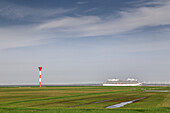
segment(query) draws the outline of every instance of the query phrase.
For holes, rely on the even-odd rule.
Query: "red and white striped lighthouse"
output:
[[[41,73],[42,67],[38,67],[39,69],[39,87],[41,87]]]

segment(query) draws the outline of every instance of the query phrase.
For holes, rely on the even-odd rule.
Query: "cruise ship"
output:
[[[109,79],[103,83],[103,86],[139,86],[142,84],[140,83],[139,83],[137,79],[131,78],[129,78],[126,80],[113,79]]]

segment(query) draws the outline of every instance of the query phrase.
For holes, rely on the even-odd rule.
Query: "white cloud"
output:
[[[43,24],[37,27],[37,29],[47,29],[60,28],[58,27],[64,28],[62,27],[67,28],[72,27],[76,28],[74,27],[80,27],[80,28],[84,26],[90,25],[101,21],[99,17],[95,16],[85,16],[81,17],[76,17],[78,18],[72,17],[65,17],[61,19],[53,20]]]
[[[158,5],[154,7],[146,7],[144,6],[139,8],[127,9],[126,11],[122,11],[119,13],[120,17],[115,19],[113,14],[108,18],[109,17],[103,18],[101,18],[97,16],[91,16],[71,17],[66,17],[50,21],[49,21],[38,26],[37,28],[42,30],[43,29],[52,29],[57,32],[56,33],[60,32],[60,33],[64,32],[66,34],[73,34],[76,36],[81,36],[79,37],[88,36],[92,36],[111,35],[120,34],[129,31],[137,29],[143,27],[153,26],[168,25],[170,24],[170,12],[169,14],[170,6],[170,2],[165,2],[165,4],[161,3],[161,5]]]
[[[125,11],[118,12],[120,17],[114,19],[114,15],[110,15],[110,17],[102,18],[98,16],[83,16],[73,17],[69,16],[55,19],[47,21],[38,25],[33,25],[27,26],[27,25],[8,27],[4,28],[0,28],[0,49],[18,47],[29,46],[41,44],[38,40],[40,40],[52,38],[69,38],[67,37],[75,38],[79,38],[89,36],[98,36],[113,35],[117,35],[143,27],[154,26],[169,25],[170,23],[170,17],[169,13],[170,7],[170,2],[165,2],[164,4],[158,5],[154,7],[145,7],[145,6],[138,8],[128,9]],[[167,47],[162,49],[170,48],[168,47],[170,46],[165,46]]]
[[[10,27],[4,28],[2,29],[1,27],[0,32],[0,49],[15,48],[19,47],[32,46],[39,45],[47,43],[48,42],[42,41],[46,39],[44,35],[42,34],[44,33],[39,32],[35,32],[33,28],[33,26],[16,26],[14,27]]]

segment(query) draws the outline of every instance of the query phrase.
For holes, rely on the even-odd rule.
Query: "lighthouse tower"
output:
[[[38,67],[39,69],[39,87],[41,87],[41,73],[42,67]]]

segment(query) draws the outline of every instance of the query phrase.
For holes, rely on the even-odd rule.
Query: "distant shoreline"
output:
[[[53,87],[58,86],[102,86],[102,83],[98,84],[46,84],[41,86],[48,86],[46,87],[51,86]],[[39,85],[35,85],[29,84],[31,85],[0,85],[0,87],[39,87]],[[144,84],[144,83],[140,86],[170,86],[170,84]],[[114,87],[113,85],[112,87]]]

